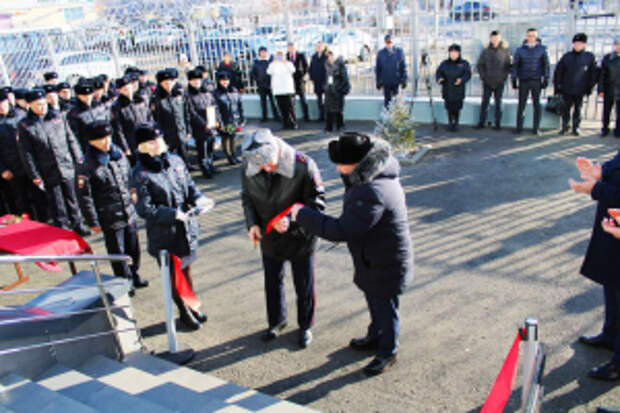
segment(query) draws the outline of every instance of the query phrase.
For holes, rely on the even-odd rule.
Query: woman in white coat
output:
[[[277,52],[273,61],[269,66],[266,73],[271,76],[271,86],[273,94],[276,98],[282,117],[283,125],[284,129],[298,129],[296,119],[294,101],[295,91],[295,87],[293,75],[295,72],[295,68],[291,62],[285,60],[283,51]]]

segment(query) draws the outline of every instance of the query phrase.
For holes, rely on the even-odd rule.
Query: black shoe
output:
[[[523,130],[518,128],[514,130],[513,133],[517,135],[521,135],[523,132]]]
[[[287,324],[286,320],[279,324],[265,331],[261,336],[261,340],[265,342],[270,341],[276,338],[278,334],[286,328]]]
[[[133,276],[133,286],[138,289],[141,288],[145,288],[149,286],[149,281],[141,278],[140,275],[137,274]]]
[[[581,130],[578,128],[573,128],[572,133],[572,135],[577,136],[581,136]]]
[[[483,129],[485,127],[484,123],[479,122],[474,128],[477,129]]]
[[[396,353],[386,358],[377,356],[364,368],[364,373],[370,376],[378,375],[382,373],[396,362]]]
[[[604,137],[608,136],[610,131],[608,130],[610,129],[603,129],[600,134],[600,137]]]
[[[91,231],[87,226],[83,225],[79,225],[74,228],[74,232],[75,232],[81,236],[83,237],[91,235]]]
[[[234,155],[232,157],[234,163],[237,164],[241,164],[242,162],[241,160]]]
[[[319,117],[317,120],[317,122],[324,122],[325,120],[325,118],[323,117]]]
[[[605,335],[601,333],[601,334],[594,336],[581,336],[578,341],[583,344],[591,346],[591,347],[607,349],[613,351],[614,347],[609,341],[609,340]]]
[[[268,119],[264,118],[263,118],[259,120],[261,121],[259,122],[263,123],[268,121]]]
[[[279,117],[274,117],[274,121],[276,122],[280,122],[283,120]]]
[[[542,136],[541,132],[537,129],[533,129],[532,134],[535,136]]]
[[[312,333],[310,329],[305,329],[307,330],[300,330],[299,340],[299,344],[300,348],[305,349],[312,341],[313,337]]]
[[[497,131],[501,130],[501,128],[500,124],[497,124],[492,128]]]
[[[229,165],[233,166],[236,165],[234,158],[231,156],[227,156],[227,160],[229,164]]]
[[[588,372],[588,376],[595,379],[609,381],[613,381],[620,380],[620,368],[614,363],[610,361],[600,366],[593,369]]]
[[[201,171],[202,175],[205,179],[211,179],[213,178],[213,174],[210,168],[205,166],[206,167],[201,167]]]
[[[361,338],[353,338],[350,342],[350,348],[360,351],[376,351],[378,347],[378,339],[366,336]]]
[[[184,309],[179,309],[180,316],[179,319],[183,325],[185,325],[188,329],[192,330],[196,330],[200,329],[201,325],[199,321],[195,318],[190,310],[186,305]]]
[[[194,317],[198,322],[202,323],[206,323],[208,319],[208,317],[206,314],[199,310],[195,311],[192,309],[190,309],[191,312]]]
[[[568,132],[568,127],[562,127],[559,132],[559,135],[566,135]]]

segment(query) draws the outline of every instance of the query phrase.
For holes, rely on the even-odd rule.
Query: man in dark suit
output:
[[[304,54],[297,52],[293,43],[289,43],[286,58],[289,61],[294,65],[295,69],[294,77],[295,87],[295,92],[299,97],[304,117],[304,121],[309,121],[308,107],[305,96],[305,90],[306,76],[308,72],[308,63]]]

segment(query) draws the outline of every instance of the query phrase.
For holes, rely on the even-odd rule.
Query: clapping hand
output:
[[[620,229],[617,225],[618,218],[617,217],[615,222],[613,218],[604,218],[601,224],[604,231],[610,234],[615,237],[615,238],[620,239]]]
[[[582,179],[587,180],[588,178],[598,182],[602,180],[602,168],[600,163],[594,163],[590,160],[586,158],[582,157],[578,157],[576,161],[576,165],[579,170],[581,174]]]
[[[581,193],[583,194],[590,195],[596,182],[594,179],[588,178],[581,182],[577,182],[572,179],[569,179],[569,184],[573,190],[577,193]]]

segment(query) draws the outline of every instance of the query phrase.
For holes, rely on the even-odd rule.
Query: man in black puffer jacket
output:
[[[591,53],[585,50],[587,43],[587,36],[583,33],[578,33],[573,38],[573,50],[563,55],[557,64],[554,73],[554,88],[556,94],[561,94],[566,104],[562,116],[562,125],[560,134],[568,133],[569,127],[570,113],[571,107],[574,107],[572,122],[572,131],[573,135],[579,136],[580,132],[579,127],[581,119],[581,109],[584,96],[590,94],[598,79],[598,70],[595,56]]]
[[[477,65],[478,72],[483,85],[483,94],[480,111],[479,121],[477,127],[484,128],[486,123],[488,107],[491,95],[494,94],[495,106],[495,129],[499,130],[501,126],[502,110],[502,98],[505,84],[511,69],[511,57],[510,52],[503,41],[499,31],[491,32],[489,45],[484,49],[479,58]]]
[[[255,60],[250,73],[250,80],[256,84],[260,98],[262,114],[261,122],[268,121],[267,99],[269,99],[274,119],[275,121],[280,121],[280,116],[275,104],[275,100],[271,88],[271,79],[267,72],[267,68],[273,59],[268,57],[267,50],[264,46],[259,49],[259,58]]]
[[[370,375],[379,374],[395,362],[398,345],[399,325],[399,296],[413,276],[413,250],[410,236],[405,193],[399,181],[399,163],[391,154],[389,143],[379,139],[371,140],[368,136],[352,132],[341,135],[340,139],[329,143],[329,158],[337,164],[346,188],[341,216],[334,218],[307,207],[292,209],[292,220],[311,233],[334,242],[346,241],[354,264],[354,282],[365,294],[371,317],[371,324],[365,337],[352,339],[350,346],[358,350],[377,350],[376,358],[363,370]]]
[[[533,133],[538,136],[541,114],[541,109],[540,98],[541,90],[547,88],[550,74],[549,60],[546,47],[542,45],[538,37],[537,29],[530,28],[526,34],[526,39],[521,47],[517,49],[514,55],[512,69],[512,84],[514,89],[519,89],[519,97],[515,133],[520,134],[523,130],[524,112],[528,96],[531,93],[534,108],[533,127]]]
[[[173,68],[158,71],[156,77],[158,85],[153,97],[152,102],[153,117],[163,133],[165,141],[168,146],[170,151],[180,156],[189,168],[188,157],[186,143],[190,136],[188,127],[189,123],[189,117],[185,110],[184,100],[181,92],[175,86],[178,76],[178,71]]]
[[[140,262],[140,248],[137,230],[137,217],[131,197],[129,186],[130,165],[127,159],[116,145],[112,144],[112,127],[108,121],[96,121],[88,125],[89,146],[86,150],[86,158],[84,174],[78,178],[78,190],[82,193],[92,194],[93,203],[88,204],[92,215],[98,219],[93,225],[102,228],[108,254],[128,254],[132,259],[131,265],[125,262],[115,262],[111,264],[115,275],[132,280],[134,288],[140,288],[148,286],[148,281],[142,280],[138,273]]]
[[[241,197],[249,238],[256,245],[260,242],[264,270],[268,320],[268,330],[261,336],[264,341],[273,340],[286,326],[287,313],[283,282],[285,262],[290,260],[297,297],[297,310],[299,329],[299,346],[304,349],[312,340],[311,327],[313,323],[315,308],[314,277],[314,253],[317,239],[284,216],[275,220],[272,232],[270,222],[292,205],[299,202],[317,210],[323,210],[325,206],[325,193],[319,171],[314,161],[306,155],[297,152],[281,139],[274,137],[268,129],[260,129],[245,138],[243,142],[244,166],[242,170],[242,188]]]
[[[90,79],[81,79],[74,87],[76,98],[73,106],[67,115],[67,119],[72,130],[84,151],[88,146],[87,125],[97,120],[109,120],[109,114],[102,105],[93,108],[94,90],[94,82]]]
[[[615,51],[605,55],[601,62],[600,75],[598,90],[599,95],[604,98],[601,137],[608,136],[611,111],[615,104],[615,127],[614,136],[620,139],[620,39],[615,40]]]

